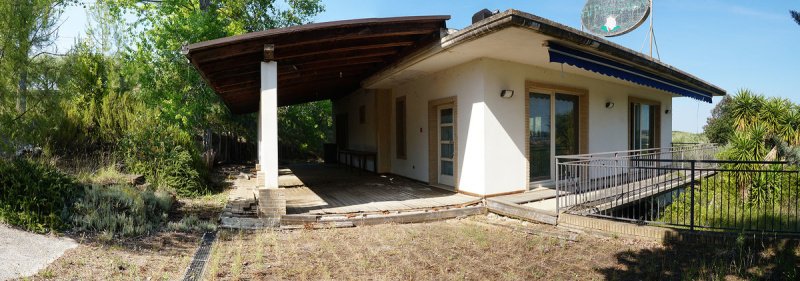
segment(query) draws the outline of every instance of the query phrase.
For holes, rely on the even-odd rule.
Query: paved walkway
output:
[[[41,270],[64,254],[66,250],[77,247],[78,243],[71,239],[40,235],[13,229],[0,223],[0,280],[6,280],[34,275]]]

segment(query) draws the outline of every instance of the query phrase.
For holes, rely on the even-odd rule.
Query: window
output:
[[[406,159],[406,101],[405,96],[396,99],[395,107],[396,135],[396,158],[402,159]]]
[[[365,106],[363,105],[359,107],[359,120],[360,124],[365,124],[366,120],[366,117]]]
[[[633,150],[650,149],[659,147],[659,131],[660,126],[659,113],[660,109],[659,103],[634,100],[630,103],[629,121],[630,149]]]

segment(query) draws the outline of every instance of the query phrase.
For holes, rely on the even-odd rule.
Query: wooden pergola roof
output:
[[[311,24],[262,31],[191,44],[185,47],[183,51],[208,84],[214,89],[233,113],[238,114],[257,112],[260,90],[260,62],[265,61],[265,53],[278,63],[278,102],[279,106],[336,98],[358,89],[362,80],[406,55],[440,38],[441,32],[450,16],[421,16],[409,17],[361,19]],[[274,51],[265,51],[265,45],[274,45]]]

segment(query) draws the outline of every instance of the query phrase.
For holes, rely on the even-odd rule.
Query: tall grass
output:
[[[91,186],[85,188],[84,196],[75,203],[73,210],[72,223],[78,231],[106,232],[109,237],[122,236],[135,236],[153,233],[167,220],[169,211],[173,203],[171,196],[163,192],[141,191],[134,187],[121,185],[104,187],[100,186]]]

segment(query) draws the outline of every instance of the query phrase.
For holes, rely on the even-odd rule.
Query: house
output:
[[[259,112],[259,178],[262,182],[261,198],[280,198],[277,188],[277,107],[323,99],[333,99],[337,142],[346,162],[380,173],[395,174],[468,195],[487,197],[523,192],[541,186],[551,186],[555,175],[554,156],[670,147],[671,143],[672,98],[686,97],[710,103],[713,96],[726,95],[724,90],[683,71],[601,38],[528,13],[510,10],[493,14],[477,14],[473,24],[461,30],[446,29],[447,16],[366,19],[321,23],[270,30],[192,44],[183,51],[234,114]],[[261,204],[281,204],[261,199]]]

